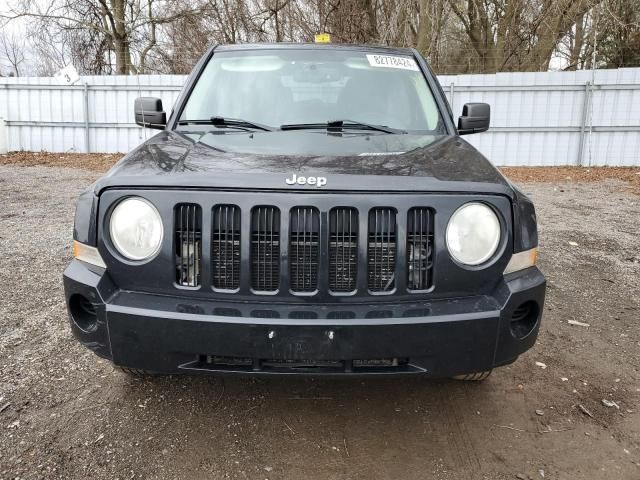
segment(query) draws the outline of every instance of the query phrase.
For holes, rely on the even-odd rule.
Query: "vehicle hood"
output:
[[[202,132],[184,133],[164,130],[122,158],[110,171],[95,184],[96,195],[106,188],[204,188],[331,192],[336,191],[458,192],[503,194],[513,197],[513,190],[505,179],[490,162],[471,145],[459,137],[439,135],[395,135],[372,133],[345,134],[322,131],[289,131],[241,133]],[[322,188],[315,185],[288,185],[284,180],[293,176],[322,176],[328,180]]]

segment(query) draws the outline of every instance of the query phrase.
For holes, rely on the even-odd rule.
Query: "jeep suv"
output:
[[[466,103],[456,124],[440,85],[424,59],[415,50],[346,45],[262,44],[217,46],[208,51],[193,70],[168,119],[160,99],[145,97],[134,102],[136,124],[162,131],[131,151],[79,198],[75,218],[73,260],[63,275],[72,332],[83,345],[129,372],[275,374],[422,374],[433,377],[484,378],[493,368],[510,363],[536,342],[545,294],[545,279],[535,265],[537,252],[536,215],[531,201],[509,182],[461,136],[489,129],[489,105]]]

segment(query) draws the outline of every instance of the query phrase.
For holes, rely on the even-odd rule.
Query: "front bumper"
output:
[[[491,295],[380,305],[296,305],[205,302],[181,297],[122,291],[115,286],[105,271],[74,260],[64,272],[64,286],[72,331],[79,341],[98,355],[111,360],[117,365],[163,373],[206,372],[268,374],[310,373],[315,374],[385,374],[422,373],[436,378],[487,370],[512,362],[535,343],[538,332],[545,294],[545,278],[535,267],[507,276]],[[95,310],[95,315],[87,320],[86,311],[78,313],[77,299],[87,299]],[[524,303],[532,308],[529,315],[514,329],[514,313],[520,319]]]

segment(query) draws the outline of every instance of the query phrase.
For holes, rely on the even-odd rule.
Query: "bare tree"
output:
[[[52,0],[44,1],[22,0],[21,4],[11,12],[13,18],[30,18],[36,20],[40,28],[47,30],[53,35],[59,35],[64,32],[74,38],[76,44],[81,49],[88,47],[93,59],[91,63],[96,66],[91,73],[103,68],[101,57],[105,63],[111,64],[111,55],[116,59],[112,67],[114,73],[122,74],[137,73],[138,69],[145,70],[147,59],[150,51],[158,45],[157,34],[158,26],[172,23],[186,16],[192,16],[201,13],[198,5],[192,8],[185,2],[179,10],[170,8],[174,2],[166,0]]]
[[[4,65],[9,71],[11,75],[17,76],[21,76],[22,72],[22,67],[25,62],[25,45],[23,40],[18,38],[17,34],[3,31],[0,34],[0,59]]]
[[[310,42],[317,33],[331,33],[334,42],[378,44],[415,47],[427,58],[438,73],[450,73],[514,71],[537,71],[549,69],[552,60],[568,69],[586,68],[592,64],[594,44],[599,44],[601,53],[596,65],[610,66],[638,64],[640,0],[15,0],[18,4],[11,16],[30,19],[30,37],[39,60],[38,71],[49,72],[71,62],[82,72],[90,74],[173,73],[188,73],[210,44],[267,41]]]
[[[470,45],[477,55],[477,70],[487,73],[508,70],[538,71],[547,69],[553,54],[564,37],[566,37],[578,20],[603,0],[473,0],[448,0],[449,5],[463,26]]]
[[[595,34],[591,36],[598,44],[598,54],[596,58],[596,67],[616,68],[625,67],[635,67],[640,66],[640,0],[607,0],[601,5],[598,13],[598,23]],[[594,45],[590,45],[592,51]]]

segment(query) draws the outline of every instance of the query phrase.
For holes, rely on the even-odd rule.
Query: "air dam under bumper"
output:
[[[420,373],[435,377],[445,377],[484,370],[510,363],[534,344],[538,332],[545,293],[545,279],[536,267],[507,276],[496,288],[492,296],[477,296],[453,299],[379,305],[298,305],[203,302],[199,299],[118,291],[105,271],[74,260],[64,272],[64,284],[73,333],[80,342],[100,356],[111,360],[118,365],[163,373],[209,372],[265,374],[387,374]],[[81,299],[87,299],[94,308],[81,308]]]

